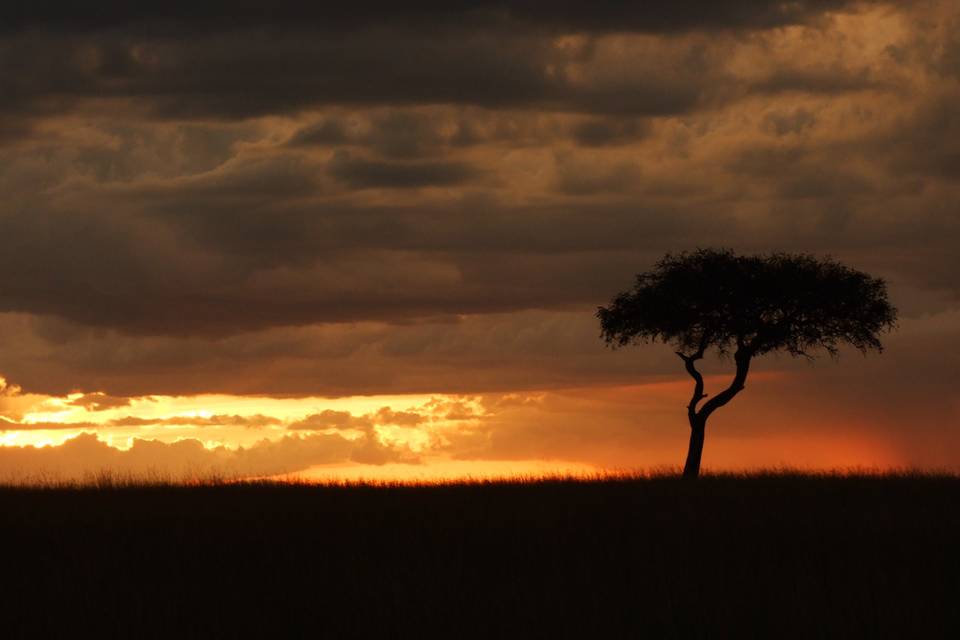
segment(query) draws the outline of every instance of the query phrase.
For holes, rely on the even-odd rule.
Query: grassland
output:
[[[181,638],[185,637],[568,638],[803,638],[960,637],[960,477],[944,475],[832,475],[765,474],[750,476],[712,476],[693,483],[669,477],[401,486],[379,485],[324,486],[216,483],[193,486],[140,485],[101,481],[98,486],[0,487],[0,541],[3,551],[2,637]]]

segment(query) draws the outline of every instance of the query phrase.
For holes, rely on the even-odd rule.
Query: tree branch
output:
[[[697,416],[697,404],[708,395],[704,393],[704,382],[702,374],[695,368],[695,362],[703,357],[706,345],[702,342],[697,352],[689,356],[677,351],[676,354],[684,361],[687,372],[694,379],[695,383],[694,391],[688,406],[688,416],[691,421],[695,420]]]
[[[737,395],[744,387],[753,353],[747,348],[739,348],[734,356],[736,364],[736,373],[730,385],[724,390],[716,395],[704,404],[696,414],[696,417],[704,421],[717,409],[725,405]]]

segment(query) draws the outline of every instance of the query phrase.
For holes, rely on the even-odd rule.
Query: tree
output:
[[[700,249],[675,255],[667,254],[648,272],[637,275],[634,288],[615,297],[608,306],[597,308],[604,341],[613,348],[635,343],[661,342],[673,345],[694,382],[694,392],[686,409],[691,433],[683,476],[691,479],[699,476],[706,422],[715,411],[730,402],[744,387],[753,357],[777,351],[813,359],[813,351],[823,349],[836,358],[840,344],[846,343],[865,353],[870,350],[883,351],[879,335],[896,327],[896,310],[888,301],[885,282],[828,258],[821,259],[805,254],[737,255],[729,250]],[[702,375],[695,365],[711,347],[722,357],[732,355],[736,370],[730,386],[708,399]]]

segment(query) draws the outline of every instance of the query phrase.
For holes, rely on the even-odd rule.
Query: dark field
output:
[[[3,551],[2,637],[180,638],[185,637],[492,637],[916,638],[960,637],[960,478],[947,476],[828,477],[789,475],[707,477],[694,484],[670,478],[378,487],[244,485],[62,489],[0,489],[0,541]]]

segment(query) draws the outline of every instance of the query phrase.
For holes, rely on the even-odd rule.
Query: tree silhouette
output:
[[[805,254],[736,255],[730,250],[701,249],[663,257],[652,271],[637,274],[634,288],[615,297],[608,306],[597,308],[602,330],[601,336],[612,348],[635,343],[663,342],[673,345],[695,384],[687,411],[691,434],[683,476],[695,479],[699,474],[706,422],[712,413],[729,402],[744,388],[751,361],[756,356],[777,351],[812,358],[811,352],[822,348],[835,358],[842,343],[847,343],[864,353],[872,349],[882,351],[879,335],[896,327],[896,310],[888,301],[885,282],[830,259],[821,259]],[[712,347],[722,356],[733,355],[736,371],[730,386],[708,399],[696,362]]]

